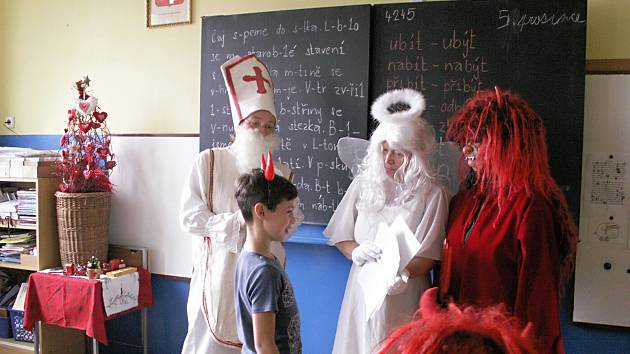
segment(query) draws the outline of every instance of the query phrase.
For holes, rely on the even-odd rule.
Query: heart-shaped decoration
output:
[[[88,111],[90,104],[89,106],[89,102],[83,100],[79,102],[79,107],[81,111],[86,112]]]
[[[94,112],[93,115],[95,118],[99,123],[103,123],[107,117],[109,115],[105,112]]]
[[[86,133],[90,131],[91,127],[91,123],[79,123],[79,129],[84,133]]]
[[[68,121],[71,122],[76,116],[76,111],[74,109],[70,109],[69,111],[68,109]]]
[[[109,153],[109,149],[104,147],[100,147],[97,149],[97,153],[98,153],[100,157],[105,158]]]
[[[107,169],[111,169],[116,166],[116,162],[112,160],[111,161],[107,161],[105,164],[105,168]]]
[[[97,99],[94,97],[90,97],[86,99],[77,99],[76,105],[76,109],[81,113],[85,114],[86,115],[91,115],[97,105]]]
[[[92,177],[93,173],[93,171],[91,170],[85,170],[84,169],[83,174],[86,180],[88,180]]]

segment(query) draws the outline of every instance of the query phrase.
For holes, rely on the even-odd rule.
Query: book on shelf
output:
[[[15,310],[19,310],[24,311],[24,307],[27,291],[27,283],[21,283],[19,289],[16,299],[13,305],[13,309]]]
[[[11,302],[15,299],[21,287],[20,285],[12,285],[6,292],[0,296],[0,308],[4,308],[8,307]]]

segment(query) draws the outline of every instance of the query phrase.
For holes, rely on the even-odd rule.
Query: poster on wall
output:
[[[147,0],[146,5],[146,28],[179,24],[191,23],[191,0]]]
[[[586,178],[584,182],[585,191],[583,204],[587,227],[587,235],[581,235],[582,239],[604,245],[628,247],[628,219],[630,215],[630,204],[627,198],[627,192],[630,187],[630,179],[627,175],[630,164],[630,155],[611,153],[588,154],[585,174]]]

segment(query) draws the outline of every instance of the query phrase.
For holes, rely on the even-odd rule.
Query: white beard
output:
[[[276,133],[271,134],[265,137],[254,130],[249,128],[243,124],[236,127],[236,138],[230,147],[236,159],[237,168],[240,173],[250,172],[253,168],[260,168],[261,164],[261,155],[264,154],[266,160],[268,151],[273,151],[279,146],[280,142],[279,138]]]

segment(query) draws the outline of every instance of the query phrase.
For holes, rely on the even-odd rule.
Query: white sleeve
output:
[[[437,260],[440,260],[446,231],[446,224],[448,220],[448,206],[449,200],[447,192],[444,188],[433,185],[426,193],[425,209],[422,217],[415,232],[416,238],[420,241],[421,245],[420,249],[416,254],[416,256]]]
[[[334,244],[344,241],[351,241],[355,239],[354,234],[355,222],[358,214],[356,206],[360,193],[360,182],[356,177],[351,183],[343,198],[337,207],[327,226],[323,232],[324,235],[329,238],[329,244],[335,245]]]
[[[240,212],[214,214],[208,207],[208,162],[210,154],[210,150],[204,150],[198,156],[189,175],[183,188],[179,215],[180,227],[185,231],[194,235],[205,237],[212,237],[212,241],[225,244],[236,253],[236,245],[242,220],[242,216]]]

